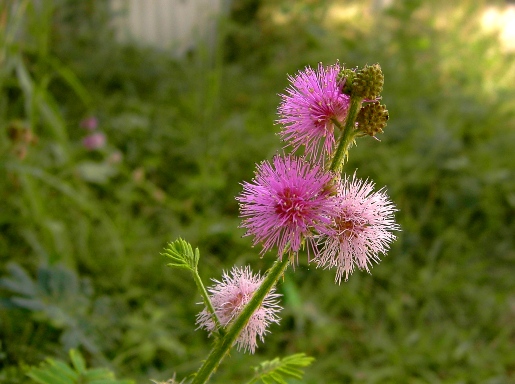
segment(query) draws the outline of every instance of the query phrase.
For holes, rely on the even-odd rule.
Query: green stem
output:
[[[277,260],[271,268],[258,289],[256,291],[249,302],[228,329],[226,334],[222,338],[218,340],[207,358],[196,374],[191,384],[205,384],[211,375],[234,344],[236,340],[254,312],[259,308],[266,296],[274,286],[283,274],[289,262],[288,256],[283,256],[282,260]]]
[[[339,144],[334,154],[329,171],[338,172],[343,165],[348,150],[354,139],[356,133],[355,130],[355,121],[358,113],[361,107],[362,99],[358,97],[351,96],[351,101],[344,128],[343,127],[343,132],[340,137]],[[341,124],[337,120],[333,119],[333,123],[341,129]]]
[[[223,336],[225,333],[217,316],[214,308],[210,299],[207,291],[199,275],[197,270],[192,270],[192,274],[195,281],[197,287],[205,303],[207,308],[210,313],[213,320],[215,322],[217,331],[219,335]]]

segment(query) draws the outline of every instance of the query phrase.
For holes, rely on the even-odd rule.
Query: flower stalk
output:
[[[344,127],[339,142],[338,146],[334,154],[330,167],[330,171],[337,172],[341,170],[349,149],[354,140],[356,133],[355,126],[355,122],[362,103],[362,97],[351,96],[350,104]],[[337,127],[341,129],[341,125],[339,121],[333,118],[332,121]]]
[[[207,382],[212,374],[217,368],[225,356],[229,351],[254,312],[259,308],[266,296],[275,285],[284,272],[288,265],[289,261],[289,257],[285,256],[275,262],[264,279],[260,287],[258,288],[249,302],[244,308],[238,317],[232,322],[225,335],[216,341],[214,346],[204,363],[197,372],[191,384],[203,384]]]
[[[196,269],[191,271],[196,285],[198,290],[202,297],[208,311],[209,311],[210,315],[216,326],[216,330],[215,333],[220,336],[225,336],[225,331],[222,326],[210,299],[207,291]]]
[[[206,306],[216,326],[217,331],[217,335],[223,335],[224,331],[218,318],[207,291],[198,272],[198,263],[200,258],[200,254],[197,247],[194,252],[191,244],[180,238],[175,241],[169,243],[162,254],[172,260],[168,265],[170,267],[189,270],[192,275],[198,290],[201,295]]]

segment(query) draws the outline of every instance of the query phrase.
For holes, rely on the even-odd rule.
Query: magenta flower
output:
[[[209,288],[210,298],[218,318],[222,326],[225,327],[240,314],[245,305],[249,302],[253,294],[261,284],[263,280],[259,273],[254,275],[248,266],[244,268],[233,267],[230,274],[223,272],[222,281],[213,280],[216,284]],[[267,329],[270,323],[279,323],[279,319],[277,313],[283,308],[278,305],[278,299],[281,295],[275,293],[275,286],[267,295],[260,306],[253,314],[235,342],[237,346],[238,350],[249,351],[254,354],[257,344],[257,337],[263,342],[265,334],[269,332]],[[198,314],[196,322],[201,329],[206,329],[210,335],[216,330],[216,325],[206,307],[203,311]]]
[[[321,247],[318,257],[315,261],[320,267],[337,269],[335,281],[340,283],[344,273],[346,281],[356,266],[369,272],[369,266],[373,262],[379,262],[379,254],[386,254],[392,241],[396,238],[391,232],[400,230],[394,219],[395,206],[389,199],[384,189],[374,192],[374,183],[357,179],[354,174],[353,179],[345,178],[338,188],[338,211],[333,224],[334,234],[320,236],[317,244]]]
[[[323,140],[322,149],[327,155],[332,152],[335,141],[334,125],[331,119],[336,119],[341,123],[345,120],[350,102],[350,97],[342,93],[341,86],[338,82],[338,78],[341,68],[338,63],[325,67],[320,63],[316,71],[309,67],[298,73],[295,77],[289,76],[291,86],[286,89],[287,95],[281,95],[282,101],[278,109],[280,117],[277,122],[283,125],[280,134],[283,140],[290,141],[290,145],[296,150],[301,146],[305,145],[305,153],[314,158],[318,156],[320,144]]]
[[[319,165],[313,166],[301,159],[290,156],[283,157],[275,156],[273,160],[273,166],[266,161],[257,166],[257,171],[253,183],[243,182],[243,192],[236,198],[240,203],[240,213],[243,218],[242,227],[248,228],[246,235],[254,235],[254,244],[263,243],[262,254],[277,245],[280,259],[287,250],[295,254],[299,251],[304,240],[308,243],[308,251],[314,248],[313,233],[329,234],[328,226],[335,211],[334,199],[331,195],[332,175],[323,171]]]
[[[98,120],[95,116],[91,116],[84,119],[80,122],[80,127],[81,127],[87,130],[94,131],[98,126]]]
[[[106,141],[106,137],[104,133],[100,132],[97,132],[92,134],[85,137],[82,141],[83,146],[87,149],[90,150],[95,150],[101,148],[105,145]]]

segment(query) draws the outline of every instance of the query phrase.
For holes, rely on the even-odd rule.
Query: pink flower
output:
[[[105,145],[106,141],[106,137],[104,133],[100,132],[97,132],[87,136],[83,139],[82,143],[85,148],[89,150],[95,150],[101,148]]]
[[[320,142],[323,141],[322,149],[327,155],[332,152],[335,141],[334,125],[331,119],[336,119],[341,123],[345,120],[350,102],[350,97],[342,93],[341,87],[338,82],[338,75],[341,69],[340,64],[324,67],[320,62],[317,72],[309,67],[298,73],[295,77],[289,76],[291,86],[286,89],[287,95],[281,95],[282,102],[278,109],[280,117],[277,122],[283,125],[280,134],[283,140],[290,141],[290,145],[296,150],[302,145],[306,146],[304,151],[311,157],[318,157]]]
[[[230,274],[223,272],[222,281],[213,280],[216,284],[208,289],[215,312],[222,326],[225,327],[240,314],[245,305],[249,302],[253,294],[261,284],[263,280],[259,273],[254,275],[248,266],[244,268],[233,267]],[[277,313],[283,308],[278,305],[278,299],[281,295],[275,293],[275,286],[268,294],[263,301],[261,305],[253,314],[237,339],[235,343],[237,346],[238,350],[249,351],[254,354],[257,345],[257,336],[263,343],[265,334],[269,332],[267,329],[270,323],[279,323],[279,319]],[[201,329],[206,329],[211,335],[216,329],[216,325],[206,307],[203,311],[198,314],[196,322]]]
[[[313,232],[328,234],[328,226],[331,222],[331,217],[334,213],[334,199],[331,195],[332,175],[323,171],[319,165],[313,166],[301,159],[290,156],[283,157],[275,156],[273,160],[273,166],[266,161],[257,166],[257,171],[253,183],[243,182],[243,192],[236,198],[240,203],[240,213],[243,218],[242,227],[248,228],[246,235],[254,235],[254,244],[263,243],[262,254],[277,245],[279,249],[278,254],[280,258],[289,250],[295,254],[299,251],[304,240],[308,242],[308,253],[313,244]]]
[[[92,116],[91,116],[84,119],[80,122],[80,127],[84,128],[84,129],[92,131],[96,129],[98,126],[98,120],[96,117]]]
[[[337,269],[335,281],[340,283],[344,273],[346,281],[353,271],[355,266],[370,273],[369,266],[373,262],[379,262],[379,253],[385,254],[388,250],[390,244],[396,237],[391,232],[400,230],[394,219],[395,206],[389,199],[384,189],[374,192],[374,183],[357,179],[354,174],[352,179],[346,178],[340,183],[337,196],[338,200],[338,214],[335,218],[333,225],[334,235],[319,236],[318,244],[321,248],[318,257],[315,261],[320,267]]]

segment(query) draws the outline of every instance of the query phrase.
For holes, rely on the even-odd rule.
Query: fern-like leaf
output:
[[[42,384],[134,384],[133,380],[117,380],[112,372],[105,368],[87,369],[84,359],[77,350],[70,350],[70,357],[72,361],[72,366],[61,361],[48,358],[40,366],[29,368],[27,374],[35,383]]]
[[[166,264],[171,267],[175,267],[179,268],[188,269],[192,271],[196,271],[199,259],[199,251],[197,247],[194,252],[192,247],[189,243],[179,237],[175,242],[169,242],[167,246],[163,251],[162,255],[168,257],[172,259],[172,263]]]
[[[265,384],[287,384],[286,378],[302,379],[304,372],[302,368],[310,365],[315,359],[311,357],[307,356],[303,353],[291,355],[282,359],[278,358],[268,361],[262,362],[259,366],[254,367],[255,375],[247,384],[252,384],[260,381]]]
[[[96,303],[93,297],[93,290],[89,281],[78,276],[76,272],[61,265],[42,265],[38,267],[37,275],[34,280],[27,271],[17,264],[11,263],[6,266],[10,274],[0,278],[0,290],[4,289],[10,292],[8,296],[0,301],[0,308],[19,308],[27,310],[34,314],[34,322],[47,322],[53,327],[62,331],[61,340],[66,351],[81,346],[91,353],[98,353],[99,347],[97,343],[99,336],[94,328],[90,325],[88,320],[92,315]]]

